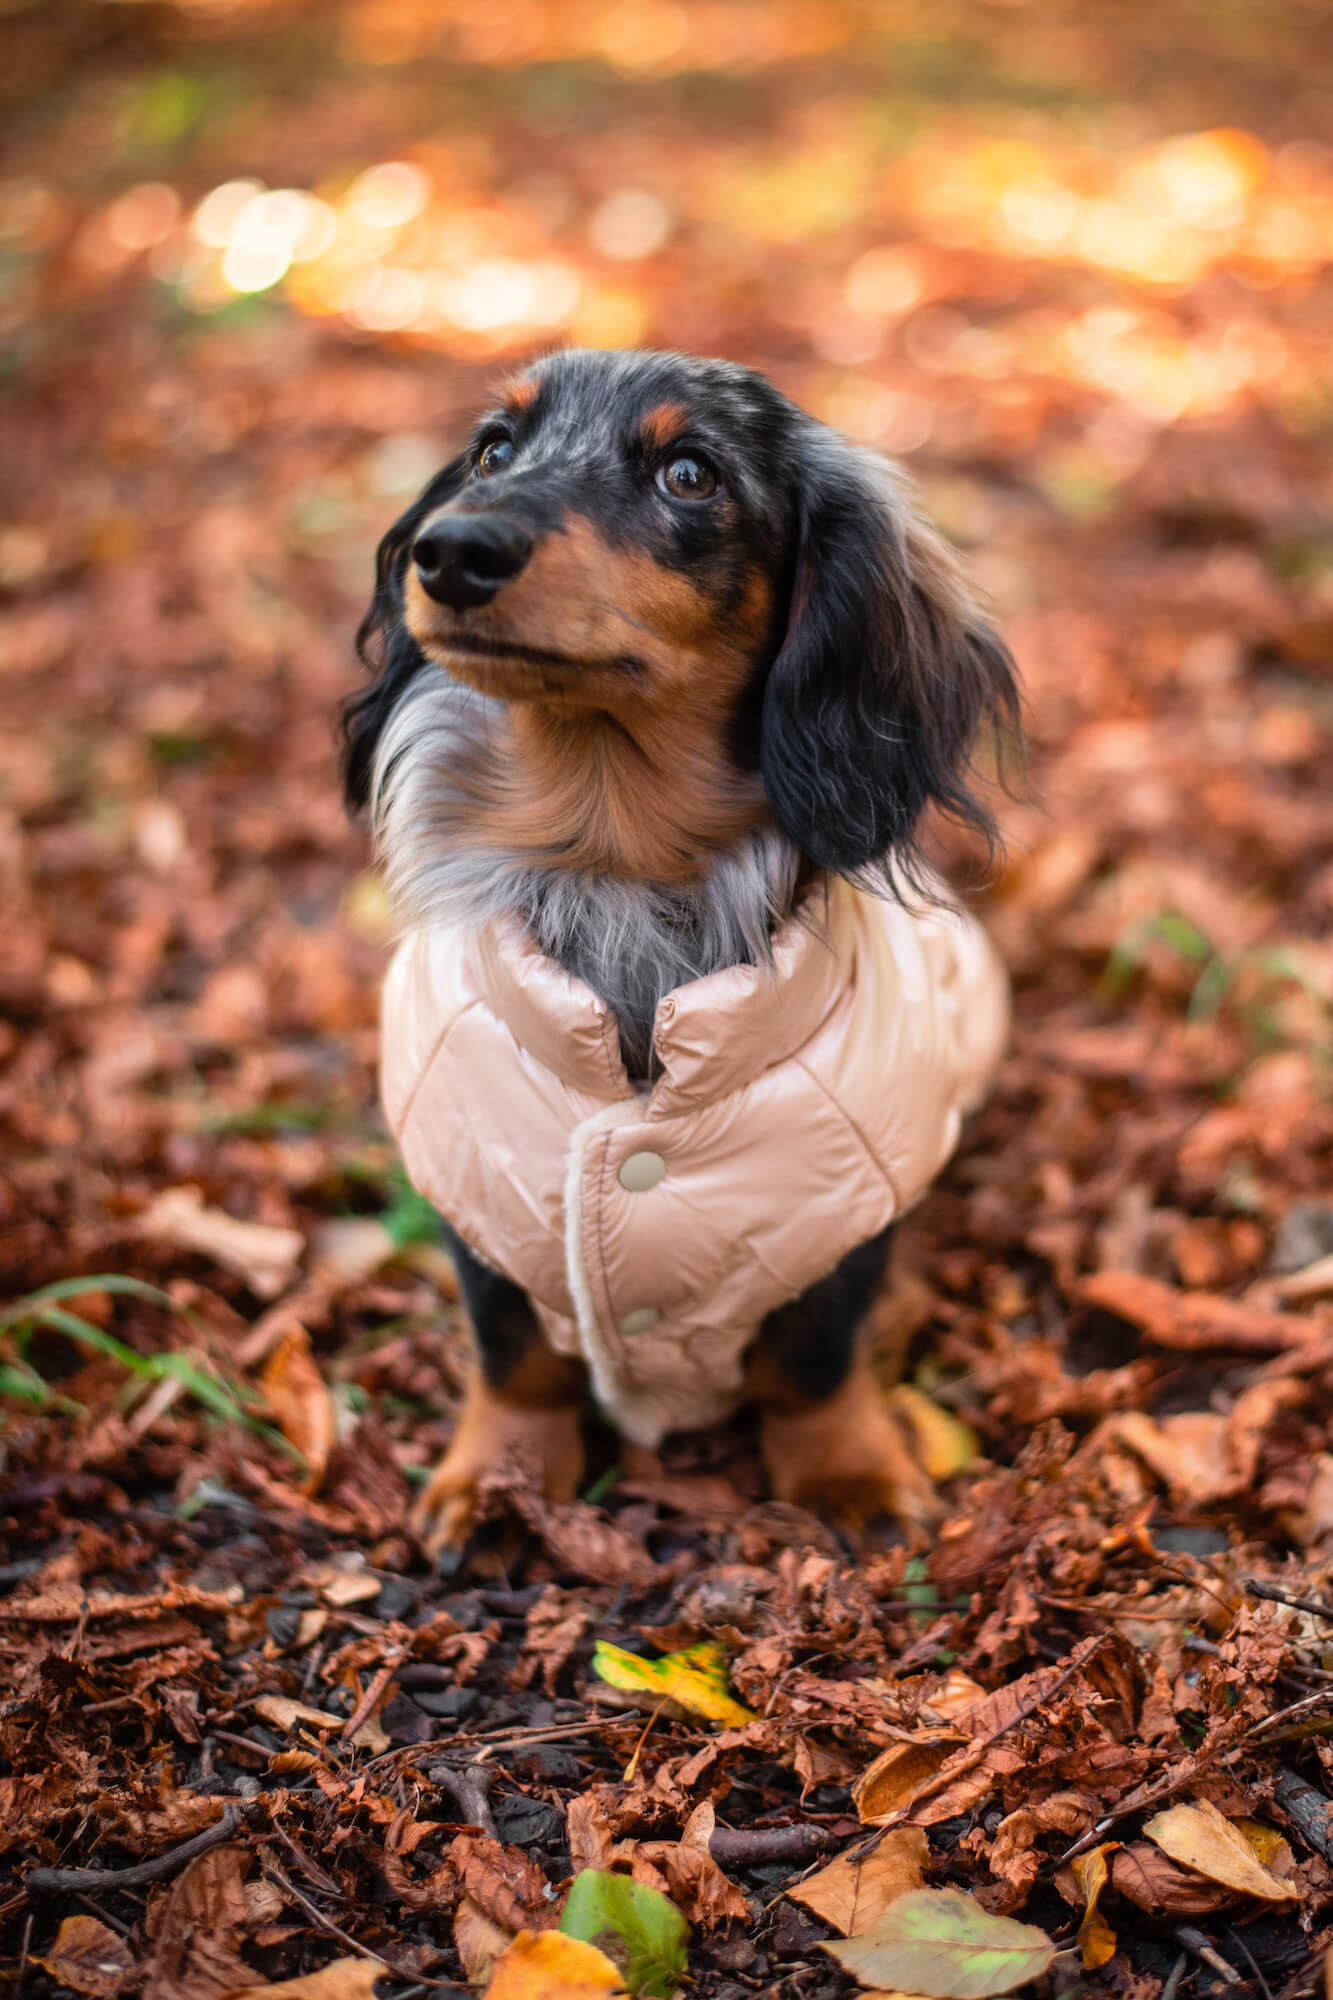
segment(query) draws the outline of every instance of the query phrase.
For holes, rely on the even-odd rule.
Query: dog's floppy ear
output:
[[[955,556],[915,512],[887,463],[826,433],[811,440],[802,470],[792,606],[786,638],[769,673],[760,718],[760,762],[765,787],[779,824],[803,853],[827,870],[889,888],[921,880],[914,835],[928,804],[997,842],[993,816],[971,783],[970,749],[982,723],[1017,726],[1020,700],[1010,653],[967,596]]]
[[[342,766],[346,803],[353,812],[368,805],[376,748],[386,723],[408,685],[427,662],[403,621],[403,579],[411,546],[426,519],[461,489],[469,460],[462,455],[443,469],[379,542],[376,559],[376,580],[371,602],[356,635],[358,656],[377,678],[346,700],[342,712]]]

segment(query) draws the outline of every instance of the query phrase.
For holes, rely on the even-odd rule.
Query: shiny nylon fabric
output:
[[[620,1059],[615,1019],[590,988],[541,955],[516,921],[475,930],[438,924],[411,931],[398,946],[384,986],[381,1071],[383,1103],[411,1179],[479,1256],[528,1291],[552,1347],[587,1360],[600,1403],[630,1437],[653,1445],[669,1430],[700,1427],[726,1416],[740,1397],[743,1355],[765,1314],[796,1296],[914,1203],[953,1151],[963,1116],[982,1099],[1004,1045],[1009,1019],[1007,977],[977,921],[947,907],[906,908],[833,882],[777,935],[772,968],[732,967],[680,987],[658,1005],[654,1037],[663,1072],[651,1089],[634,1091]],[[627,1160],[647,1152],[665,1163],[656,1185],[632,1191],[618,1177]]]

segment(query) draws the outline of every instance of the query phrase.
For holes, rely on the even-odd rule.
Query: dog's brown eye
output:
[[[711,497],[717,491],[717,475],[706,461],[691,455],[681,455],[671,460],[661,468],[657,476],[659,487],[672,497],[685,500],[702,500]]]
[[[513,441],[507,438],[494,438],[484,446],[477,461],[478,472],[484,478],[506,469],[513,460],[515,449]]]

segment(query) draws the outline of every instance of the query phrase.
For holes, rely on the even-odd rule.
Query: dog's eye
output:
[[[490,440],[482,449],[477,462],[478,473],[483,477],[488,477],[507,468],[513,460],[515,447],[511,439],[501,437]]]
[[[716,492],[718,485],[717,475],[711,466],[704,460],[695,456],[683,454],[667,462],[657,473],[657,482],[660,489],[673,498],[694,501],[707,499]]]

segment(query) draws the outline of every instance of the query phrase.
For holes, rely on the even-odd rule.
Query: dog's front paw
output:
[[[475,1522],[484,1489],[502,1490],[508,1478],[517,1482],[535,1479],[548,1500],[562,1503],[575,1497],[585,1466],[579,1405],[558,1403],[545,1407],[509,1402],[478,1378],[467,1391],[454,1438],[415,1505],[411,1527],[431,1554],[464,1544]]]
[[[931,1482],[914,1459],[868,1368],[855,1368],[841,1389],[828,1399],[802,1407],[765,1406],[760,1417],[761,1450],[775,1498],[805,1508],[858,1530],[878,1515],[889,1515],[918,1534],[940,1515],[940,1503]]]

